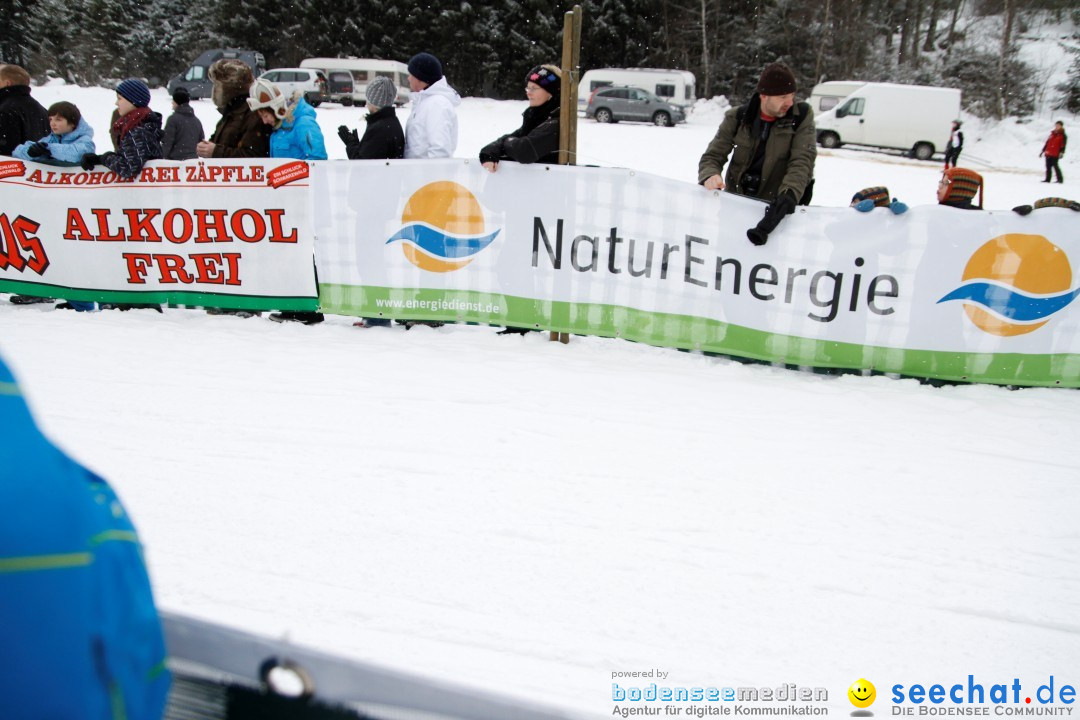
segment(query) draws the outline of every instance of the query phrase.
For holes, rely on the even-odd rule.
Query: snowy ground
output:
[[[567,347],[539,337],[499,337],[486,327],[357,330],[342,316],[310,328],[183,311],[76,314],[0,302],[0,351],[17,373],[45,430],[69,452],[113,482],[138,522],[162,607],[422,674],[552,704],[586,716],[610,715],[612,672],[660,668],[678,685],[824,686],[834,714],[847,715],[846,687],[862,676],[878,684],[880,716],[892,683],[1012,682],[1080,682],[1080,531],[1080,461],[1072,444],[1080,432],[1080,397],[1073,391],[923,386],[912,380],[817,376],[603,339],[575,337]],[[630,124],[581,126],[582,161],[627,166],[689,181],[720,116],[708,106],[675,130]],[[939,165],[846,149],[818,158],[818,203],[841,206],[862,186],[884,183],[909,204],[932,203]],[[1040,197],[1038,150],[1048,129],[1025,125],[986,131],[988,204],[1001,209]],[[461,157],[514,126],[524,103],[467,100],[461,108]],[[112,92],[52,86],[33,91],[43,103],[72,98],[104,138]],[[324,107],[318,111],[334,158],[344,155],[333,128],[358,119],[361,110]],[[212,128],[213,106],[199,101],[196,112]],[[1073,163],[1063,194],[1078,196]],[[167,108],[164,92],[154,91],[154,108]]]

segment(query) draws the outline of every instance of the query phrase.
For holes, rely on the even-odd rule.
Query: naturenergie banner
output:
[[[135,292],[156,301],[252,308],[313,309],[312,246],[318,273],[319,305],[325,312],[370,317],[481,323],[604,336],[798,366],[861,370],[940,379],[1017,385],[1080,386],[1080,312],[1070,258],[1080,257],[1080,218],[1071,210],[1045,207],[1028,215],[921,206],[897,216],[884,209],[862,214],[847,208],[803,207],[782,222],[765,246],[750,245],[745,232],[759,221],[765,207],[758,201],[623,169],[502,164],[493,175],[471,160],[296,163],[289,161],[150,163],[137,183],[115,183],[90,173],[28,165],[22,174],[0,175],[5,192],[0,203],[0,291],[47,293],[73,299],[104,299]]]

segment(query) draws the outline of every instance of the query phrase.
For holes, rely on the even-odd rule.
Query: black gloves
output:
[[[338,136],[344,144],[346,148],[347,157],[350,159],[358,159],[360,143],[359,137],[356,130],[349,130],[347,126],[341,125],[338,129]]]
[[[101,156],[93,153],[87,153],[82,156],[80,164],[84,171],[90,171],[94,169],[94,167],[100,164]]]
[[[27,149],[27,153],[31,158],[47,157],[51,157],[51,152],[47,144],[43,142],[37,142],[32,144]]]
[[[356,130],[349,130],[347,126],[341,125],[338,129],[338,135],[341,140],[346,146],[359,144],[359,138]]]
[[[763,245],[767,242],[769,234],[775,230],[781,220],[787,215],[793,213],[797,204],[797,200],[793,192],[789,190],[782,193],[766,208],[764,217],[755,227],[748,230],[747,235],[752,244],[759,246]]]

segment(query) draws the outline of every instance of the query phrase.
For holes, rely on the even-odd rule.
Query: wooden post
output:
[[[577,156],[578,84],[580,77],[580,57],[582,14],[581,5],[575,5],[573,9],[564,13],[563,47],[561,67],[562,75],[560,92],[562,98],[560,108],[560,139],[558,159],[559,164],[568,165],[575,165]],[[548,340],[568,343],[570,338],[569,334],[551,331]]]

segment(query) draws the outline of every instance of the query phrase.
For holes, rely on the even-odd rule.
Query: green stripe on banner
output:
[[[21,396],[21,392],[18,385],[16,383],[0,382],[0,396]]]
[[[315,311],[319,306],[319,298],[239,295],[184,291],[121,291],[81,289],[38,283],[0,279],[0,292],[12,293],[87,302],[99,302],[125,304],[164,304],[250,310]]]
[[[975,382],[1010,385],[1080,387],[1080,354],[973,353],[892,348],[790,336],[738,326],[706,318],[638,310],[621,306],[536,300],[506,295],[458,290],[405,289],[320,283],[323,312],[359,316],[507,325],[594,336],[613,337],[664,347],[719,353],[767,362],[818,368],[858,370],[961,382]]]

